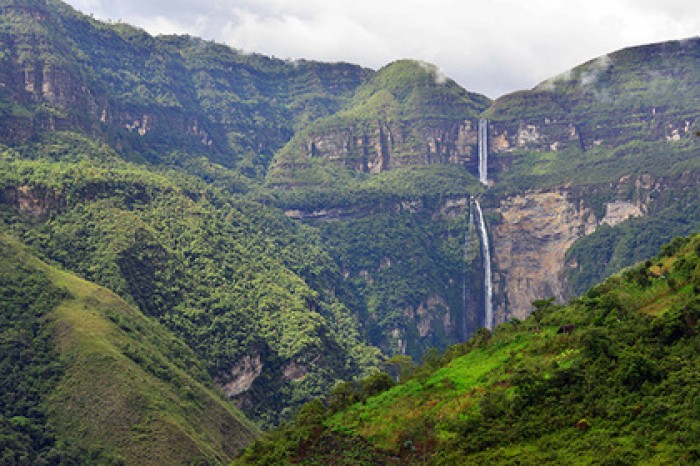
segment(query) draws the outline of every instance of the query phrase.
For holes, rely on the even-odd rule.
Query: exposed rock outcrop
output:
[[[633,179],[629,176],[623,177],[613,189],[617,197],[604,204],[604,215],[597,217],[594,207],[586,203],[586,192],[565,187],[547,191],[531,192],[502,199],[497,209],[501,219],[492,228],[493,254],[496,273],[497,296],[502,297],[496,303],[496,322],[502,322],[513,317],[523,319],[530,313],[532,300],[553,297],[561,302],[569,298],[565,280],[567,251],[579,239],[594,232],[602,224],[614,226],[630,218],[645,215],[652,191],[663,189],[648,175],[642,175]],[[630,191],[634,194],[631,200],[624,198]]]
[[[565,192],[555,191],[514,196],[501,201],[499,208],[503,221],[492,229],[494,265],[499,277],[496,282],[497,296],[502,296],[504,301],[496,302],[495,311],[496,321],[501,322],[513,317],[524,319],[531,310],[531,302],[535,299],[553,296],[560,300],[564,300],[564,265],[566,252],[577,239],[594,231],[597,225],[596,219],[589,210],[580,208],[568,200]]]
[[[306,158],[317,157],[334,162],[358,172],[377,173],[401,167],[415,165],[427,165],[435,163],[450,163],[470,166],[475,164],[477,137],[477,132],[472,121],[468,120],[460,121],[443,120],[421,121],[402,121],[390,122],[378,120],[366,125],[329,129],[322,132],[311,134],[305,144]]]
[[[65,200],[63,195],[55,190],[46,188],[35,188],[25,185],[6,189],[0,193],[0,201],[5,204],[13,207],[22,214],[34,217],[40,220],[44,220],[53,212],[57,211],[63,204]]]
[[[261,375],[263,368],[261,357],[257,352],[252,354],[245,356],[238,361],[222,379],[227,380],[222,387],[227,396],[232,398],[249,390],[257,378]]]

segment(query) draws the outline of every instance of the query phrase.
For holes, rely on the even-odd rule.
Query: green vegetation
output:
[[[338,117],[346,116],[368,120],[373,120],[378,118],[387,119],[387,99],[395,103],[401,119],[419,116],[426,118],[437,118],[441,119],[454,118],[466,119],[472,117],[489,104],[489,100],[483,96],[466,91],[452,80],[444,76],[434,65],[412,60],[399,60],[384,67],[365,85],[358,89],[347,110],[340,113]]]
[[[306,224],[318,230],[322,246],[343,273],[345,279],[336,286],[336,296],[357,313],[363,325],[365,338],[389,355],[406,352],[419,360],[430,347],[442,348],[465,338],[464,291],[471,296],[481,296],[481,261],[476,261],[478,246],[472,245],[473,252],[465,263],[464,239],[468,226],[468,197],[482,193],[485,187],[459,165],[437,164],[425,166],[409,166],[374,175],[362,174],[339,176],[332,183],[274,190],[274,204],[289,211],[290,215],[300,215]],[[476,327],[474,316],[469,323],[469,333]],[[456,323],[450,329],[446,321]]]
[[[564,308],[539,299],[532,319],[477,333],[468,343],[437,352],[473,333],[479,325],[483,279],[477,238],[467,238],[469,196],[479,196],[490,212],[508,195],[541,190],[564,190],[572,204],[590,210],[599,222],[609,202],[621,199],[640,206],[647,216],[596,230],[568,251],[568,284],[575,294],[654,252],[663,241],[698,230],[698,40],[628,49],[577,68],[530,91],[514,93],[493,103],[458,86],[429,64],[402,59],[376,72],[345,63],[286,62],[186,36],[155,37],[126,24],[97,22],[57,0],[0,0],[0,275],[2,279],[0,461],[12,464],[224,463],[257,432],[214,387],[223,388],[260,427],[273,427],[297,413],[296,422],[254,445],[244,458],[266,464],[290,460],[312,463],[456,462],[464,455],[473,463],[516,462],[523,452],[534,462],[592,461],[592,445],[600,445],[608,463],[696,461],[697,377],[687,369],[696,363],[697,240],[673,242],[655,262],[626,271]],[[491,156],[493,187],[486,189],[474,178],[477,119],[487,116],[498,144],[522,133],[525,141]],[[556,335],[557,326],[571,321],[578,327],[573,335]],[[383,352],[390,375],[378,373]],[[326,402],[303,403],[330,392]]]
[[[502,174],[497,175],[498,185],[492,196],[499,196],[521,192],[529,187],[536,186],[541,189],[550,189],[567,184],[583,188],[601,186],[607,183],[614,183],[627,176],[651,175],[669,183],[686,176],[690,172],[697,173],[700,169],[700,162],[697,157],[698,141],[686,139],[678,142],[657,141],[653,142],[634,141],[612,148],[597,147],[583,152],[577,148],[569,148],[556,152],[525,151],[516,153],[512,169]],[[609,192],[611,198],[617,193]]]
[[[445,146],[442,153],[435,155],[436,161],[450,152],[457,152],[456,143],[458,128],[466,122],[475,123],[478,116],[490,103],[486,97],[468,92],[451,80],[444,77],[434,65],[410,60],[402,60],[390,64],[383,68],[366,83],[358,88],[354,96],[341,111],[317,120],[296,134],[288,144],[278,152],[267,176],[268,183],[273,186],[291,186],[324,185],[330,180],[344,179],[351,174],[338,174],[340,165],[362,174],[371,171],[369,165],[379,163],[369,159],[382,159],[392,167],[424,165],[426,156],[426,145],[431,136]],[[324,139],[329,149],[310,148],[316,138]],[[322,152],[318,157],[316,151]]]
[[[567,280],[570,288],[575,295],[579,295],[591,286],[618,271],[650,256],[666,242],[677,236],[684,236],[700,230],[700,207],[697,202],[700,197],[700,192],[695,188],[682,193],[672,192],[666,197],[677,201],[651,218],[633,218],[614,228],[604,225],[591,235],[576,242],[567,253],[567,260],[578,265],[568,271]]]
[[[82,459],[80,451],[70,445],[57,442],[56,431],[48,426],[45,402],[63,373],[64,367],[57,359],[48,324],[48,316],[65,297],[65,293],[53,285],[47,277],[21,262],[16,249],[0,236],[0,393],[0,449],[2,453],[0,460],[3,464],[51,464],[57,461],[78,462]]]
[[[700,41],[692,39],[629,48],[590,61],[543,83],[531,90],[517,92],[499,98],[483,115],[489,119],[492,135],[510,135],[511,147],[492,156],[505,170],[492,172],[497,185],[487,195],[494,206],[504,196],[515,195],[532,190],[564,190],[572,204],[591,210],[598,222],[606,215],[606,204],[615,201],[627,201],[640,207],[645,217],[632,219],[610,228],[603,224],[595,233],[579,240],[567,253],[568,268],[566,281],[571,296],[576,296],[613,273],[651,255],[665,242],[676,236],[696,232],[699,224],[697,179],[700,172],[698,125],[698,87],[694,84],[700,76],[697,64],[700,56]],[[513,148],[513,135],[523,136]]]
[[[119,294],[147,315],[152,316],[184,340],[206,364],[207,373],[221,383],[228,383],[233,365],[247,355],[260,355],[266,371],[248,394],[254,402],[248,412],[262,423],[273,424],[286,414],[285,408],[327,391],[339,379],[359,375],[375,365],[379,352],[362,342],[356,321],[345,305],[333,296],[340,271],[322,247],[318,232],[284,218],[280,213],[221,191],[193,177],[174,170],[155,170],[121,161],[109,148],[87,141],[76,135],[66,135],[70,157],[64,156],[63,142],[43,146],[43,152],[33,152],[34,160],[16,157],[16,151],[7,151],[1,161],[0,185],[5,191],[6,202],[0,210],[10,230],[63,267]],[[305,375],[296,381],[283,376],[282,367],[290,363],[302,367]],[[268,395],[272,389],[281,395],[272,399]]]
[[[700,400],[698,366],[700,303],[700,234],[690,238],[677,238],[663,248],[659,257],[631,268],[599,285],[564,307],[547,300],[537,301],[537,313],[523,322],[505,323],[491,333],[484,329],[468,342],[450,348],[442,355],[434,356],[399,385],[382,384],[380,394],[362,392],[363,384],[349,397],[348,385],[340,385],[327,397],[327,405],[318,401],[303,407],[293,424],[268,434],[253,444],[235,464],[319,464],[331,457],[335,464],[592,464],[685,464],[700,461],[697,439],[700,434]]]
[[[423,207],[420,211],[411,213],[411,208],[389,209],[358,217],[318,223],[325,246],[346,276],[343,298],[360,311],[370,342],[380,347],[388,355],[404,352],[419,360],[429,347],[442,348],[463,338],[463,274],[470,294],[477,295],[482,283],[480,266],[471,266],[472,256],[466,264],[464,258],[464,238],[467,227],[465,214],[454,218],[433,215],[434,209]],[[443,323],[447,321],[461,323],[450,330]]]
[[[396,204],[405,201],[421,201],[429,207],[437,205],[444,200],[483,193],[484,189],[477,179],[458,165],[435,165],[406,167],[374,175],[362,174],[338,176],[330,182],[311,186],[303,186],[293,189],[272,191],[275,198],[275,205],[285,209],[297,209],[307,212],[318,210],[337,208],[352,208],[362,210],[375,209],[379,206]]]
[[[213,384],[193,352],[181,341],[107,290],[40,262],[13,239],[2,235],[0,239],[2,280],[3,404],[2,422],[3,463],[10,464],[181,464],[200,461],[223,464],[258,432],[239,412],[212,389]]]
[[[60,1],[3,0],[0,4],[0,59],[3,63],[0,79],[4,84],[0,93],[0,134],[4,138],[23,141],[42,131],[71,130],[95,136],[115,147],[122,156],[135,161],[168,164],[172,153],[187,154],[184,161],[204,159],[230,168],[236,166],[249,177],[263,176],[274,153],[288,141],[295,132],[312,120],[336,112],[371,75],[371,71],[349,64],[325,64],[307,61],[292,63],[259,55],[243,54],[225,46],[186,36],[152,37],[142,30],[122,23],[102,23],[80,13]],[[26,72],[27,82],[20,83],[13,74]]]

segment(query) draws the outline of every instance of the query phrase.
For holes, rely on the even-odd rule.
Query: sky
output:
[[[695,0],[472,0],[67,0],[74,8],[99,19],[124,22],[138,26],[153,34],[188,34],[223,43],[245,52],[256,52],[284,59],[308,59],[332,62],[345,61],[376,69],[398,59],[411,58],[432,63],[465,88],[494,98],[515,90],[528,89],[581,63],[628,46],[694,37],[700,35],[700,2]]]

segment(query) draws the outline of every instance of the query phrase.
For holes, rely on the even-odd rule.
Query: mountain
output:
[[[206,387],[216,385],[257,424],[267,429],[286,419],[306,401],[327,393],[341,380],[355,380],[375,373],[385,357],[430,357],[431,350],[467,340],[485,326],[527,317],[533,310],[532,301],[554,297],[563,302],[637,260],[652,256],[663,241],[698,230],[698,39],[626,49],[592,61],[537,86],[493,101],[460,87],[431,64],[402,59],[376,71],[345,63],[286,62],[186,36],[152,36],[127,24],[99,22],[56,0],[0,0],[0,233],[17,239],[43,262],[109,290],[142,315],[153,329],[173,337],[187,347],[187,365],[203,369],[195,378]],[[211,462],[223,461],[250,436],[244,435],[226,451],[216,446],[204,456]],[[478,179],[479,143],[488,145],[488,184]],[[156,341],[149,350],[170,358],[169,350]],[[105,446],[101,454],[125,457],[117,447]],[[488,266],[492,269],[492,297],[484,276]],[[492,298],[493,321],[487,321],[486,304]],[[487,135],[478,131],[480,120],[487,120]],[[95,428],[86,426],[81,435],[93,435]]]
[[[529,319],[502,324],[492,333],[483,329],[471,341],[450,348],[444,355],[432,355],[424,365],[414,369],[404,367],[400,385],[386,374],[339,386],[326,398],[327,405],[317,400],[304,406],[292,425],[256,442],[233,464],[269,464],[275,460],[298,464],[587,464],[595,463],[654,464],[694,463],[700,459],[697,443],[698,428],[698,320],[700,316],[700,235],[677,239],[663,247],[660,255],[617,274],[564,307],[546,299],[535,303],[536,311]]]
[[[489,121],[489,142],[495,187],[491,194],[493,209],[503,220],[493,227],[494,262],[499,284],[498,321],[514,316],[522,318],[528,313],[533,299],[555,296],[561,300],[573,297],[617,270],[650,256],[664,241],[696,231],[700,221],[697,208],[700,140],[697,136],[700,96],[698,91],[700,38],[656,44],[626,49],[598,58],[543,83],[532,90],[515,93],[498,99],[484,115]]]
[[[2,60],[0,110],[3,116],[0,132],[5,140],[23,141],[42,131],[78,131],[107,142],[126,157],[158,163],[197,165],[196,156],[230,167],[236,165],[249,174],[263,172],[273,153],[307,122],[337,110],[372,73],[368,70],[349,64],[327,64],[305,61],[292,63],[257,55],[246,55],[224,46],[185,36],[152,37],[144,31],[125,24],[105,24],[81,14],[60,1],[28,0],[3,0],[0,6],[2,12],[1,55]]]
[[[447,78],[433,65],[411,60],[401,60],[385,66],[368,82],[358,88],[352,100],[338,113],[316,121],[298,133],[277,155],[268,175],[268,184],[276,185],[318,184],[322,182],[324,169],[336,176],[341,166],[357,173],[377,173],[401,167],[437,163],[451,163],[461,165],[476,165],[476,123],[479,114],[487,108],[490,102],[486,97],[466,91],[453,81]]]
[[[337,267],[318,244],[316,233],[296,224],[279,213],[242,198],[236,198],[180,171],[154,170],[121,160],[110,148],[72,133],[61,133],[38,144],[4,151],[1,182],[3,227],[63,267],[116,292],[156,322],[178,335],[196,352],[210,376],[232,397],[240,395],[239,405],[265,422],[275,423],[293,401],[324,392],[336,379],[350,377],[374,366],[378,353],[363,342],[352,313],[332,295],[335,282],[339,282]],[[33,154],[30,159],[15,155],[14,149]],[[282,396],[269,398],[270,389]]]
[[[181,464],[200,462],[223,464],[258,434],[257,429],[216,390],[205,369],[187,345],[110,291],[42,262],[12,237],[0,236],[0,277],[2,316],[0,331],[3,394],[0,406],[2,457],[3,464],[73,464],[97,462],[101,464]]]
[[[483,263],[478,242],[467,241],[470,195],[482,199],[493,259],[494,313],[496,322],[525,317],[532,311],[531,301],[553,296],[563,303],[616,271],[654,254],[666,240],[696,231],[700,225],[698,178],[698,60],[700,38],[625,49],[593,60],[526,91],[504,96],[491,103],[472,94],[456,91],[449,80],[436,79],[435,70],[415,62],[400,61],[384,68],[362,87],[345,110],[321,120],[298,134],[275,156],[267,180],[286,215],[320,228],[329,250],[356,288],[372,328],[371,341],[386,351],[419,356],[428,347],[459,341],[484,325]],[[475,182],[479,118],[487,121],[489,189],[485,191]],[[411,95],[429,95],[431,106],[411,113]],[[462,130],[450,132],[444,124],[450,120]],[[446,117],[435,121],[436,106]],[[391,232],[387,243],[382,241],[384,231]],[[444,105],[443,95],[450,95],[450,105]],[[441,131],[420,132],[427,126]]]
[[[469,196],[484,191],[470,171],[476,167],[478,115],[490,104],[487,98],[466,91],[442,75],[433,65],[409,60],[401,60],[386,66],[361,87],[343,110],[331,116],[320,119],[298,133],[275,157],[267,177],[267,184],[275,195],[274,205],[283,208],[289,217],[301,220],[319,229],[327,249],[341,269],[351,292],[341,297],[360,313],[366,326],[369,341],[389,354],[406,353],[418,358],[428,348],[459,341],[480,325],[475,313],[466,320],[463,281],[478,282],[478,269],[470,270],[464,263],[465,214]],[[470,307],[475,308],[480,304],[469,302]],[[470,253],[470,264],[477,257]]]
[[[182,339],[193,349],[211,377],[260,424],[276,424],[290,406],[327,391],[336,380],[363,373],[376,363],[378,351],[362,343],[355,314],[333,296],[338,269],[317,243],[316,233],[239,194],[258,191],[252,178],[265,169],[273,150],[288,140],[296,128],[339,107],[372,72],[353,65],[306,62],[290,63],[256,55],[245,55],[219,45],[187,37],[153,37],[129,25],[100,23],[57,1],[3,1],[0,127],[2,228],[37,248],[44,258],[115,292]]]

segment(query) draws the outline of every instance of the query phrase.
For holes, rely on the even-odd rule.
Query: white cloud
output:
[[[494,97],[513,90],[530,87],[594,57],[631,45],[696,36],[700,31],[700,3],[687,0],[531,0],[527,2],[511,0],[332,0],[212,0],[205,2],[187,0],[69,0],[77,8],[100,17],[132,22],[154,33],[184,32],[224,42],[239,49],[293,59],[304,58],[328,61],[348,61],[375,68],[400,58],[412,58],[436,64],[442,70],[465,87]]]
[[[426,62],[418,60],[418,63],[426,72],[431,73],[434,78],[436,84],[441,85],[445,84],[448,78],[436,65]]]
[[[580,84],[585,87],[595,85],[598,81],[599,77],[606,71],[607,71],[611,64],[611,58],[607,55],[603,55],[592,62],[589,69],[581,73],[580,80]]]

